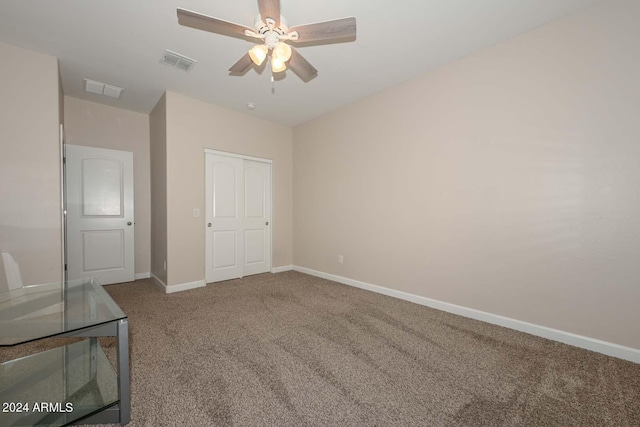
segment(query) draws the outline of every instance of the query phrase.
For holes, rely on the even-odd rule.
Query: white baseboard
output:
[[[640,350],[592,338],[571,333],[510,318],[481,311],[432,299],[343,277],[298,266],[293,266],[294,270],[303,273],[351,286],[408,301],[472,319],[478,320],[516,330],[592,351],[637,363],[640,363]]]
[[[136,273],[135,276],[135,280],[146,279],[146,278],[150,278],[151,276],[150,272],[146,272],[144,273]]]
[[[276,273],[284,272],[293,270],[295,266],[291,265],[286,265],[288,266],[273,267],[271,271],[271,272],[275,274]]]
[[[198,288],[207,286],[205,280],[196,281],[174,285],[170,285],[166,286],[165,291],[168,294],[181,291]]]
[[[160,279],[152,273],[150,273],[150,275],[154,284],[155,284],[160,288],[166,293],[166,291],[167,285]]]
[[[152,273],[150,275],[154,282],[167,294],[198,288],[207,286],[205,280],[202,280],[174,285],[166,285],[165,283]]]

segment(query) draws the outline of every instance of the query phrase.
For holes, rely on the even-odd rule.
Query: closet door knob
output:
[[[208,227],[212,227],[212,223],[210,221],[207,225]]]

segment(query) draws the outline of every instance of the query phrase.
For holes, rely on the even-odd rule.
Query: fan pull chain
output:
[[[273,72],[272,70],[271,76],[271,80],[272,86],[271,90],[272,94],[275,94],[275,81]]]

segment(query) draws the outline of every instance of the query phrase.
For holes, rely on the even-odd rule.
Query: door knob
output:
[[[269,224],[268,220],[266,223],[265,221],[265,225],[268,226]]]
[[[212,223],[210,221],[207,225],[208,227],[212,227]]]
[[[127,223],[127,226],[131,226],[132,224],[131,220],[130,222],[129,220]]]

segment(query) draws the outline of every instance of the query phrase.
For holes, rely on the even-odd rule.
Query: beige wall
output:
[[[55,57],[29,51],[0,42],[0,114],[0,251],[11,253],[20,265],[23,281],[25,285],[61,281],[61,223],[59,139],[59,96],[58,63]]]
[[[151,169],[150,173],[151,181],[151,240],[151,273],[165,284],[167,283],[167,271],[164,264],[167,259],[167,147],[166,124],[166,98],[164,94],[154,108],[149,117]]]
[[[640,349],[640,196],[640,57],[638,53],[640,1],[613,1],[510,40],[320,118],[294,129],[294,261],[296,265]],[[343,266],[337,263],[338,253],[346,257]]]
[[[66,143],[71,144],[133,152],[134,171],[135,239],[135,272],[139,274],[150,273],[150,157],[149,116],[143,114],[91,102],[67,96],[64,98]]]
[[[167,121],[167,197],[168,245],[168,285],[187,283],[203,280],[205,271],[204,257],[205,243],[204,222],[205,216],[204,179],[204,148],[213,149],[265,158],[273,160],[273,267],[292,265],[292,186],[291,182],[292,168],[292,132],[291,128],[266,121],[199,101],[171,92],[166,92]],[[198,208],[202,213],[198,219],[193,217],[193,208]]]

